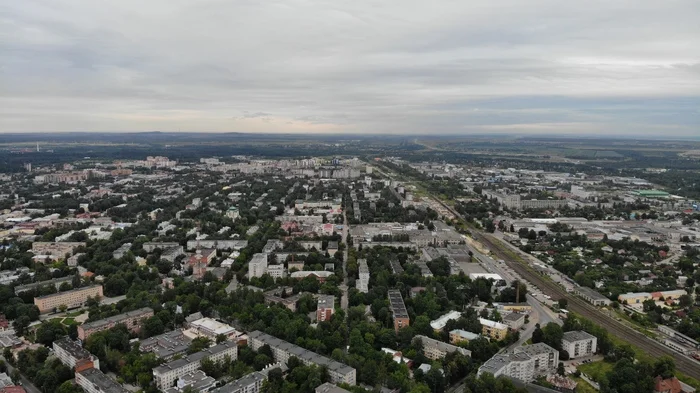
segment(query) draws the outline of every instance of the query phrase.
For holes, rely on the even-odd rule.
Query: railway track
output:
[[[619,339],[639,348],[652,357],[656,358],[667,355],[673,358],[679,371],[696,379],[700,379],[700,363],[672,350],[640,333],[607,316],[594,306],[574,295],[568,293],[556,283],[547,279],[529,268],[524,262],[516,261],[493,242],[489,235],[475,234],[477,239],[488,247],[498,258],[503,259],[508,266],[529,282],[535,285],[554,300],[564,299],[568,300],[568,309],[582,316],[603,327],[611,334]]]
[[[674,360],[678,370],[688,376],[700,380],[700,363],[673,350],[649,338],[643,334],[607,316],[594,306],[580,298],[567,292],[553,281],[549,280],[532,270],[526,262],[514,260],[511,256],[494,243],[491,237],[480,232],[472,231],[472,235],[479,241],[486,245],[499,259],[503,259],[508,266],[529,282],[535,285],[542,291],[556,300],[564,298],[568,301],[568,309],[576,313],[606,329],[611,335],[640,349],[652,357],[656,358],[664,356],[671,356]],[[433,198],[457,217],[464,220],[463,216],[450,206],[439,199]]]

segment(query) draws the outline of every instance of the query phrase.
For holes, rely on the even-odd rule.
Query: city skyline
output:
[[[333,4],[311,1],[230,3],[153,1],[144,4],[133,1],[94,3],[82,0],[9,4],[4,7],[1,47],[5,54],[0,61],[0,133],[41,132],[138,132],[142,131],[189,132],[401,134],[544,134],[661,137],[695,137],[700,120],[700,50],[694,42],[700,34],[700,26],[693,22],[700,5],[692,1],[595,3],[584,6],[544,0],[525,3],[512,1],[428,4],[399,2]]]

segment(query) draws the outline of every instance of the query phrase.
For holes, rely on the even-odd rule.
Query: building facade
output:
[[[394,328],[397,333],[401,328],[406,327],[410,325],[410,319],[401,294],[398,290],[393,289],[388,291],[388,295],[389,299],[394,322]]]
[[[145,320],[155,315],[153,309],[147,307],[117,315],[100,320],[83,324],[83,325],[78,326],[78,337],[84,341],[93,333],[110,329],[120,324],[124,324],[131,333],[139,334],[145,321]]]
[[[335,297],[331,295],[321,295],[318,299],[317,306],[317,310],[316,314],[318,322],[328,321],[334,313],[335,309]]]
[[[267,254],[259,253],[255,253],[253,257],[249,263],[248,272],[248,278],[258,277],[262,277],[266,273],[268,265],[268,258]]]
[[[99,369],[91,368],[75,373],[75,381],[77,385],[81,386],[85,393],[130,393],[125,388],[104,374]]]
[[[596,353],[597,349],[597,338],[589,333],[582,331],[572,331],[568,332],[565,332],[562,339],[562,349],[568,352],[570,360],[581,357],[590,356]]]
[[[489,337],[496,340],[500,340],[504,339],[508,331],[508,326],[502,323],[497,322],[482,318],[478,318],[482,326],[482,335]]]
[[[62,306],[66,306],[68,309],[80,307],[84,305],[89,297],[95,298],[96,297],[103,298],[103,287],[100,285],[95,285],[93,286],[85,287],[34,298],[34,303],[39,309],[40,313],[45,313],[53,311]]]
[[[424,355],[429,359],[435,360],[444,358],[448,353],[457,352],[467,357],[471,357],[471,351],[440,341],[421,335],[417,335],[413,338],[421,341]]]
[[[357,259],[359,272],[358,276],[357,288],[360,292],[364,293],[368,293],[368,287],[370,276],[370,274],[366,259]]]
[[[52,348],[56,356],[63,364],[72,369],[79,371],[91,368],[99,368],[99,359],[86,350],[77,342],[67,337],[54,341],[52,345]]]
[[[154,369],[153,374],[156,385],[160,390],[165,390],[173,386],[177,379],[200,368],[202,359],[209,359],[215,362],[219,361],[228,355],[233,361],[237,359],[238,350],[237,343],[227,341],[207,349],[173,361],[164,364]]]

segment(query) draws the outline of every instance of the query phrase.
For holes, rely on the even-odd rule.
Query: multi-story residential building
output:
[[[263,253],[255,253],[253,257],[249,263],[248,270],[249,270],[248,275],[249,278],[258,277],[262,277],[266,273],[268,265],[268,255]]]
[[[471,351],[440,341],[421,335],[417,335],[413,338],[421,341],[424,355],[429,359],[434,360],[444,358],[448,353],[457,352],[467,357],[471,357]]]
[[[145,320],[155,315],[153,309],[147,307],[112,316],[104,319],[91,322],[78,326],[78,337],[83,341],[87,339],[91,334],[112,328],[120,324],[125,325],[129,331],[136,334],[140,333],[140,332]]]
[[[213,393],[259,393],[264,383],[267,379],[267,374],[260,372],[253,372],[233,382],[227,384],[210,392]]]
[[[315,389],[315,393],[350,393],[349,391],[338,386],[333,384],[329,383],[326,382]]]
[[[358,276],[357,288],[360,292],[364,293],[368,293],[368,287],[370,276],[370,274],[366,259],[357,259],[359,272]]]
[[[58,290],[63,283],[71,283],[73,279],[73,276],[69,276],[67,277],[63,277],[50,280],[37,282],[23,285],[19,285],[14,288],[15,295],[27,291],[33,290],[37,288],[42,287],[49,285],[53,286]]]
[[[99,368],[99,359],[86,350],[77,342],[67,336],[53,342],[52,347],[55,355],[63,364],[72,369],[75,369],[76,372],[91,368]]]
[[[398,290],[393,289],[388,291],[388,295],[390,303],[390,307],[392,312],[394,323],[394,328],[397,333],[401,328],[406,327],[410,325],[410,319],[401,294]]]
[[[275,264],[271,265],[267,265],[266,273],[270,275],[271,277],[275,279],[282,278],[286,277],[286,272],[285,268],[283,264]]]
[[[335,310],[335,297],[332,295],[321,295],[318,299],[317,306],[317,310],[316,314],[318,322],[329,321]]]
[[[504,339],[508,331],[508,326],[502,323],[497,322],[493,321],[483,318],[478,318],[482,326],[482,334],[493,339],[499,340]]]
[[[51,256],[57,258],[64,258],[67,254],[72,255],[75,250],[79,247],[83,247],[87,244],[84,242],[34,242],[32,245],[32,253],[36,255],[44,255]]]
[[[453,310],[439,317],[438,319],[431,321],[430,325],[436,332],[440,332],[446,325],[448,321],[453,320],[457,320],[462,317],[462,313],[458,311]]]
[[[175,386],[168,388],[164,393],[183,393],[188,388],[193,392],[203,393],[208,392],[217,384],[215,379],[206,375],[202,370],[196,370],[196,371],[183,375],[177,379]]]
[[[580,357],[589,356],[595,354],[597,347],[597,338],[589,333],[582,331],[570,331],[563,334],[562,343],[562,349],[568,352],[570,358],[572,359]]]
[[[157,387],[161,390],[167,389],[173,386],[176,380],[180,377],[193,372],[199,369],[203,359],[209,359],[215,362],[219,361],[228,355],[232,360],[237,360],[237,343],[229,341],[227,341],[207,349],[176,360],[171,361],[158,367],[153,370],[154,379]]]
[[[508,326],[512,330],[517,330],[521,328],[524,324],[525,320],[525,314],[515,313],[510,313],[503,317],[503,323]]]
[[[177,330],[169,332],[140,341],[139,350],[146,352],[153,352],[159,357],[168,360],[177,355],[185,354],[192,340],[181,330]]]
[[[54,294],[34,298],[34,303],[39,309],[41,313],[50,312],[62,306],[66,306],[69,309],[83,306],[87,301],[88,298],[103,297],[103,288],[100,284],[91,286],[80,288]]]
[[[129,393],[129,391],[115,381],[104,374],[98,368],[92,368],[84,370],[75,373],[75,381],[77,385],[81,386],[85,393]]]
[[[146,242],[148,243],[144,243],[142,247],[143,247],[144,251],[148,252],[152,252],[156,249],[159,249],[163,251],[167,249],[177,247],[181,247],[179,243],[175,242]]]
[[[489,373],[496,377],[501,375],[521,380],[527,382],[534,380],[537,376],[547,374],[555,370],[559,361],[559,355],[558,351],[543,343],[534,344],[515,348],[513,353],[509,354],[498,354],[494,356],[482,365],[478,371],[478,377],[484,373]]]
[[[476,339],[480,336],[474,333],[459,329],[449,331],[450,337],[450,343],[455,344],[462,342],[468,342],[472,340]]]
[[[123,258],[126,254],[126,253],[130,251],[132,244],[133,243],[127,243],[123,244],[117,249],[112,254],[114,259],[118,259]]]
[[[296,357],[306,365],[316,365],[320,367],[325,367],[328,371],[330,379],[332,383],[346,383],[352,386],[356,385],[356,370],[349,366],[290,343],[259,331],[254,331],[249,334],[249,344],[253,350],[257,350],[265,345],[269,345],[273,353],[274,361],[286,364],[289,358],[293,356]]]
[[[246,247],[249,241],[246,240],[189,240],[186,245],[188,250],[200,248],[206,248],[208,249],[213,248],[219,250],[225,250],[229,249],[234,250],[239,250]]]

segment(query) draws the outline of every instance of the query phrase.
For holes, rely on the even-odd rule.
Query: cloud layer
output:
[[[700,3],[695,0],[586,1],[537,0],[457,1],[366,0],[344,1],[310,0],[261,1],[243,0],[38,0],[5,2],[0,9],[0,132],[47,131],[147,131],[334,132],[416,134],[506,132],[699,136],[700,121]]]

